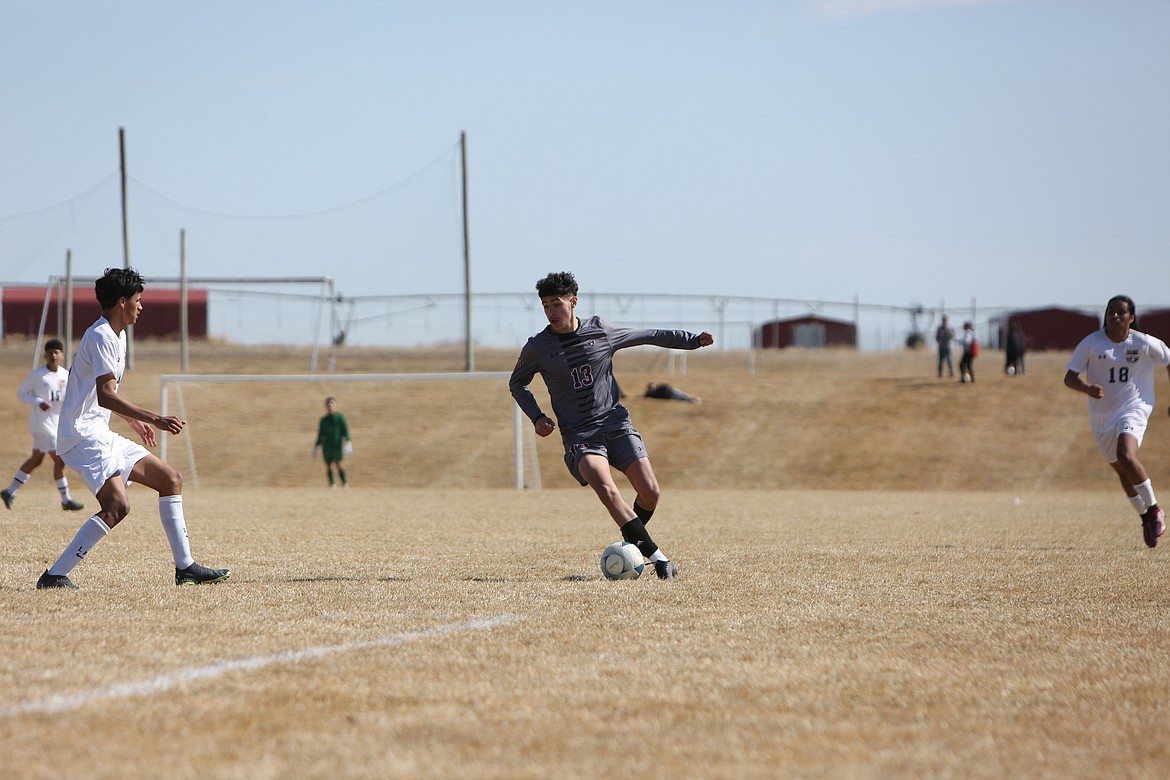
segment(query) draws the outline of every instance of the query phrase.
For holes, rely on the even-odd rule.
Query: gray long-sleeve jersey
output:
[[[619,326],[599,316],[579,320],[579,328],[573,333],[559,334],[547,327],[529,339],[522,350],[509,382],[510,392],[523,412],[534,422],[544,413],[528,387],[538,372],[547,386],[556,421],[566,439],[574,434],[599,427],[614,415],[626,418],[629,412],[620,403],[620,391],[612,368],[613,356],[617,350],[638,345],[653,345],[666,348],[693,350],[699,348],[699,335],[681,330],[633,329]]]

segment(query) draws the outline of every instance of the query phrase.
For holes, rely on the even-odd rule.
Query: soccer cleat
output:
[[[83,505],[72,499],[68,501],[62,502],[62,509],[68,511],[75,511],[83,509]]]
[[[0,500],[2,500],[4,504],[7,509],[11,509],[14,497],[7,489],[0,491]]]
[[[669,580],[673,579],[677,576],[678,570],[676,565],[668,560],[665,561],[654,561],[655,572],[658,578],[664,580]]]
[[[1165,516],[1163,510],[1157,506],[1149,508],[1142,516],[1143,537],[1146,545],[1151,548],[1155,547],[1159,538],[1165,533]]]
[[[36,584],[36,589],[80,589],[77,585],[70,580],[68,576],[64,575],[52,575],[46,570],[40,577]]]
[[[196,585],[220,582],[230,577],[231,573],[230,569],[211,569],[195,562],[186,568],[181,570],[176,567],[175,580],[176,585]]]

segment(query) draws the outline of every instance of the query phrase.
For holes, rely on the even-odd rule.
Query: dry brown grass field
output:
[[[1170,711],[1165,548],[1145,549],[1139,523],[1086,431],[1084,400],[1061,386],[1065,354],[1032,354],[1026,377],[1004,377],[995,351],[980,357],[975,386],[935,379],[932,354],[783,351],[748,358],[716,349],[690,354],[682,375],[656,350],[622,353],[617,370],[665,491],[650,530],[682,570],[677,580],[605,581],[596,558],[619,535],[593,496],[565,473],[556,436],[538,443],[540,489],[514,489],[512,408],[505,381],[184,385],[181,398],[189,429],[168,442],[168,457],[186,474],[185,508],[196,557],[235,570],[223,585],[178,589],[151,491],[132,488],[133,512],[75,572],[79,592],[38,592],[32,587],[87,514],[61,512],[45,465],[0,518],[0,778],[359,778],[670,777],[1166,777],[1170,754],[1161,733]],[[29,449],[25,410],[13,396],[36,347],[23,341],[0,346],[0,480],[5,485]],[[336,395],[353,428],[352,489],[331,491],[310,451],[327,394]],[[308,351],[202,345],[192,349],[192,372],[300,373],[308,368]],[[347,350],[338,355],[338,373],[459,371],[460,350]],[[176,345],[141,343],[122,392],[146,407],[159,406],[159,374],[179,373]],[[1157,487],[1170,496],[1170,389],[1159,375],[1160,404],[1142,450]],[[642,399],[639,391],[650,380],[669,380],[704,399],[696,405]],[[480,371],[509,371],[514,352],[477,354]],[[95,504],[74,477],[77,498]]]

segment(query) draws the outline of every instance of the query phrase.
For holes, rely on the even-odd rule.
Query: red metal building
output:
[[[10,287],[4,287],[0,301],[0,336],[37,336],[45,303],[46,287]],[[173,338],[181,335],[180,294],[178,288],[148,288],[143,301],[143,316],[135,328],[135,337]],[[102,314],[91,288],[76,287],[73,294],[72,335],[77,339]],[[205,338],[208,334],[208,293],[206,289],[188,289],[188,335],[193,338]],[[54,290],[51,295],[46,317],[45,334],[63,337],[64,322],[58,323],[59,316],[63,317],[64,297]]]
[[[1137,330],[1153,335],[1170,345],[1170,309],[1153,310],[1148,312],[1143,312],[1139,306],[1137,321],[1135,326]]]
[[[1028,351],[1062,350],[1071,351],[1088,334],[1101,327],[1101,319],[1095,314],[1080,310],[1051,307],[1022,311],[1015,311],[990,319],[993,327],[998,326],[998,345],[1005,344],[1009,325],[1019,321],[1027,338]]]
[[[856,348],[857,344],[856,327],[854,323],[810,315],[765,323],[756,329],[754,336],[755,345],[759,348],[773,348],[796,347],[817,348],[831,346],[844,346]]]

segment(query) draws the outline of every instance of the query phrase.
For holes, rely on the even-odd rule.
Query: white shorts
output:
[[[33,449],[44,453],[55,452],[56,448],[56,436],[45,431],[42,430],[32,433],[33,441]]]
[[[124,484],[130,484],[131,470],[137,462],[150,455],[149,451],[144,447],[111,431],[106,431],[99,435],[87,439],[64,453],[58,453],[66,464],[77,472],[95,497],[109,479],[115,475],[120,474]]]
[[[1108,463],[1114,463],[1118,461],[1117,451],[1119,436],[1125,434],[1133,436],[1137,441],[1138,447],[1142,444],[1148,421],[1148,415],[1139,411],[1124,414],[1111,429],[1103,430],[1097,430],[1093,431],[1099,450]]]

